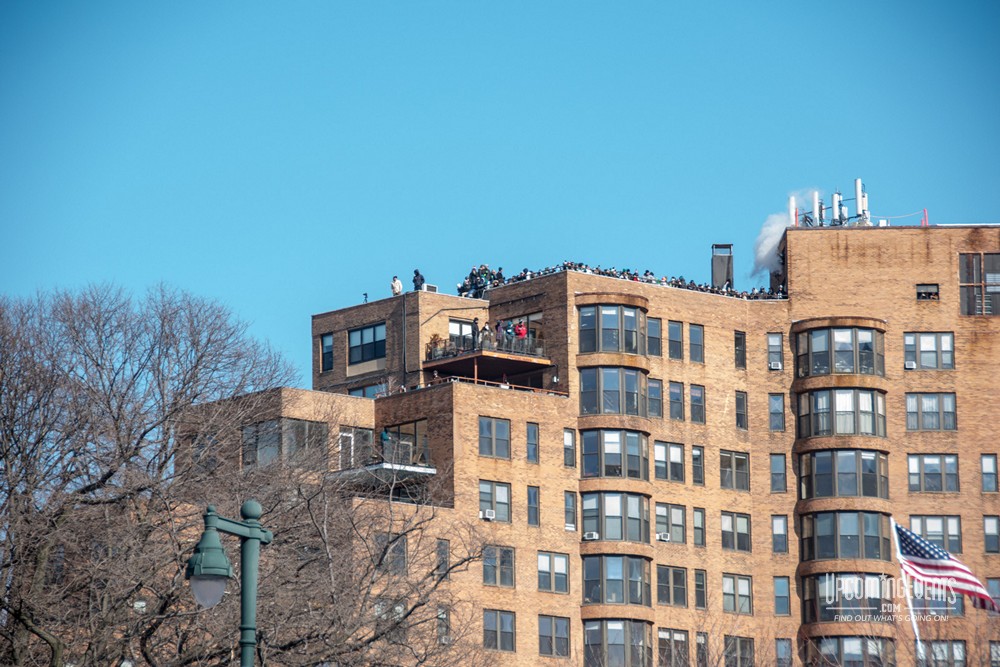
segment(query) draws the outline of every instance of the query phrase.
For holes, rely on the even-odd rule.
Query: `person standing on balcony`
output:
[[[393,296],[398,296],[402,293],[403,287],[401,281],[397,278],[399,277],[394,275],[391,284],[391,292]]]
[[[414,291],[420,291],[424,289],[425,279],[420,272],[419,269],[414,269],[414,275],[412,280],[414,287]]]

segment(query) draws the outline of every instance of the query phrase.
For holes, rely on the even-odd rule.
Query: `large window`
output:
[[[803,577],[803,618],[805,623],[824,622],[833,622],[839,617],[874,618],[883,622],[890,622],[891,615],[881,614],[884,604],[892,603],[892,591],[891,580],[877,574],[863,573],[825,573]]]
[[[658,628],[657,635],[658,640],[657,653],[658,667],[689,667],[690,663],[688,635],[688,631],[666,628]]]
[[[375,459],[376,453],[373,447],[373,430],[348,426],[341,426],[339,437],[339,450],[340,466],[342,470],[368,464]]]
[[[906,416],[907,430],[933,431],[948,430],[957,430],[956,407],[955,393],[906,393],[906,400],[907,411]]]
[[[646,559],[632,556],[600,555],[598,556],[583,556],[584,604],[623,604],[651,606],[650,562]]]
[[[457,350],[475,350],[475,337],[478,333],[475,329],[473,322],[461,320],[455,320],[449,320],[449,343]]]
[[[752,577],[742,575],[724,574],[722,579],[723,587],[723,611],[732,613],[753,615],[752,594]]]
[[[754,655],[754,640],[751,638],[724,635],[725,667],[754,667],[755,662]]]
[[[621,352],[633,354],[645,354],[645,316],[640,309],[633,307],[609,305],[580,307],[579,312],[580,335],[579,339],[580,353],[595,352]]]
[[[793,655],[792,640],[787,638],[777,638],[775,641],[775,667],[792,667],[793,663]]]
[[[960,516],[927,515],[915,515],[910,517],[910,529],[928,541],[951,553],[957,554],[962,553],[962,544],[961,521]]]
[[[612,541],[627,541],[645,543],[649,543],[649,499],[643,495],[612,492],[583,493],[582,500],[584,538]]]
[[[685,478],[684,469],[684,446],[681,444],[654,442],[655,479],[683,482]]]
[[[723,511],[720,519],[722,547],[726,549],[747,552],[752,552],[751,527],[751,518],[749,514],[729,512]]]
[[[515,644],[515,612],[486,609],[483,613],[484,641],[484,648],[512,652],[516,651]]]
[[[889,517],[880,513],[852,512],[826,512],[804,515],[801,519],[801,557],[803,561],[834,559],[860,559],[891,560]]]
[[[749,491],[750,487],[749,460],[749,453],[720,450],[720,487],[724,488]]]
[[[286,418],[280,418],[244,426],[242,430],[243,465],[248,466],[262,466],[281,460],[292,462],[315,456],[325,463],[329,445],[328,423]]]
[[[513,547],[485,546],[483,550],[483,583],[490,586],[515,587],[514,575],[515,571],[515,552]]]
[[[693,362],[704,363],[704,326],[695,324],[689,324],[689,359]]]
[[[886,437],[885,395],[877,391],[861,389],[837,389],[835,390],[821,390],[799,394],[797,398],[798,406],[798,438],[837,435],[864,435]]]
[[[639,621],[622,619],[584,620],[584,667],[653,667],[652,625]]]
[[[621,414],[647,416],[647,382],[645,374],[635,369],[611,367],[581,369],[580,377],[581,414]]]
[[[904,366],[906,370],[949,369],[954,369],[954,342],[952,333],[904,333]]]
[[[656,517],[655,531],[659,540],[677,543],[686,543],[686,508],[682,505],[656,503],[655,507]],[[661,538],[668,535],[667,539]]]
[[[382,532],[375,535],[374,556],[376,569],[387,574],[405,575],[407,571],[407,534],[394,534]]]
[[[874,329],[860,328],[836,328],[832,329],[817,329],[797,334],[797,372],[799,377],[826,375],[837,373],[884,375],[884,340],[883,333]]]
[[[321,372],[329,371],[333,369],[333,334],[331,333],[320,335],[321,363]]]
[[[479,416],[479,455],[500,458],[510,458],[510,420]]]
[[[783,367],[783,333],[767,333],[768,362],[768,368],[771,370],[781,370]]]
[[[908,484],[910,492],[959,492],[958,459],[957,455],[925,454],[923,455],[908,455]]]
[[[349,363],[354,364],[386,357],[386,327],[384,322],[377,324],[348,331],[349,353]]]
[[[834,450],[803,453],[799,458],[800,472],[800,499],[839,496],[857,496],[887,498],[889,493],[888,476],[888,460],[886,455],[878,452],[866,450]]]
[[[929,640],[925,642],[923,658],[920,658],[920,654],[915,647],[916,663],[917,667],[967,667],[965,642],[958,640]]]
[[[562,593],[568,593],[569,577],[568,573],[569,567],[569,558],[567,554],[552,553],[539,551],[537,560],[538,568],[538,590]]]
[[[539,615],[539,654],[545,656],[566,657],[570,656],[569,633],[570,618],[559,617]]]
[[[480,480],[479,485],[480,511],[481,517],[486,518],[491,511],[495,521],[510,522],[510,484]]]
[[[657,604],[687,607],[687,569],[662,565],[657,565]]]
[[[582,447],[582,477],[624,477],[644,480],[648,480],[648,443],[646,435],[633,431],[597,430],[581,431]]]
[[[961,315],[1000,315],[1000,253],[969,253],[960,255],[959,277],[961,298]]]
[[[805,665],[841,665],[855,667],[895,667],[896,663],[893,640],[888,639],[854,636],[836,636],[834,637],[819,637],[806,640]]]

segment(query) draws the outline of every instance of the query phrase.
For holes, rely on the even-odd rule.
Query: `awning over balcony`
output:
[[[430,371],[436,370],[443,376],[453,375],[472,378],[499,381],[504,375],[515,376],[545,369],[555,365],[548,358],[510,351],[488,350],[462,351],[454,355],[424,361],[424,369]]]

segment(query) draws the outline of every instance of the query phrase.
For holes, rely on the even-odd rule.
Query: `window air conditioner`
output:
[[[667,542],[671,541],[671,536],[669,532],[660,532],[655,534],[656,541]]]
[[[599,533],[595,532],[583,532],[583,540],[588,541],[594,540],[598,540],[600,537]]]
[[[575,531],[576,529],[576,525],[574,524],[567,524],[569,523],[565,524],[565,530],[568,531]]]
[[[496,512],[492,508],[487,510],[481,511],[479,513],[479,518],[486,521],[491,521],[495,520],[496,516]]]
[[[916,361],[905,361],[904,366],[905,370],[915,370],[917,367]]]
[[[769,369],[772,370],[782,370],[783,366],[781,361],[771,361],[773,362],[769,362]]]

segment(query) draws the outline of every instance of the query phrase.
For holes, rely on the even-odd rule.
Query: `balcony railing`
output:
[[[482,350],[543,358],[546,357],[543,342],[530,337],[521,339],[505,337],[498,341],[490,337],[484,339],[477,345],[471,336],[463,337],[454,337],[447,341],[436,341],[427,344],[426,360],[430,361],[460,356]]]
[[[372,463],[386,463],[398,465],[432,467],[428,442],[426,436],[421,437],[419,443],[414,441],[413,436],[398,436],[394,434],[383,432],[379,437],[378,451],[373,451]]]

